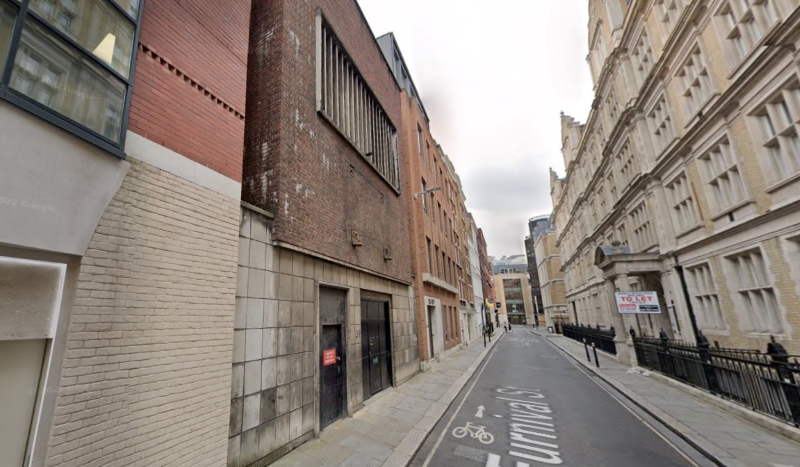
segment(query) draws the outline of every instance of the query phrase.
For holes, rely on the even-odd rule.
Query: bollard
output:
[[[592,345],[595,361],[597,369],[598,368],[600,367],[599,362],[597,351],[595,344],[596,343],[592,343]]]
[[[591,364],[591,358],[589,352],[587,343],[585,338],[583,338],[583,341],[585,349],[587,359]]]

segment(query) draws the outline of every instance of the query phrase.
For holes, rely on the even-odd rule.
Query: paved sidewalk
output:
[[[727,467],[800,467],[800,444],[699,399],[678,388],[639,373],[628,373],[629,367],[618,363],[611,357],[598,352],[601,369],[587,362],[583,345],[563,337],[546,333],[536,332],[567,353],[586,368],[592,371],[691,443],[715,458],[718,463]]]
[[[378,466],[405,467],[450,405],[502,334],[497,333],[490,344],[485,349],[481,340],[477,340],[439,363],[434,363],[428,372],[418,374],[397,388],[390,388],[374,396],[365,402],[365,406],[351,417],[336,422],[320,433],[320,438],[309,441],[271,465],[275,467],[331,467],[338,466],[367,467]]]

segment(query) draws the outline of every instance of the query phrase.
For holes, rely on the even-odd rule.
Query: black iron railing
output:
[[[772,340],[765,353],[756,350],[717,348],[711,346],[701,333],[698,345],[668,339],[663,332],[660,338],[633,336],[636,357],[639,365],[746,406],[753,410],[782,419],[800,427],[800,364],[797,357],[788,355],[782,345]]]
[[[580,325],[576,325],[562,324],[562,334],[566,337],[582,343],[585,341],[590,347],[593,343],[597,349],[616,355],[616,347],[614,343],[614,339],[616,334],[613,327],[608,330]]]

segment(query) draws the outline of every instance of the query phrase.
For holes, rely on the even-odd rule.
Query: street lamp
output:
[[[415,193],[414,192],[413,198],[416,200],[420,194],[424,195],[430,192],[438,191],[441,190],[441,187],[432,187],[421,192]]]

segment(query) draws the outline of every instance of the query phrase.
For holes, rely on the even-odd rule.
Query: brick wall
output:
[[[354,0],[320,0],[305,2],[293,2],[286,0],[255,0],[253,4],[249,80],[262,86],[251,86],[248,91],[249,115],[246,131],[243,200],[275,213],[274,228],[275,240],[297,246],[404,281],[410,281],[411,269],[408,248],[407,204],[354,149],[316,110],[316,14],[320,9],[396,128],[401,133],[400,92],[358,7]],[[352,247],[351,230],[359,231],[363,246]],[[391,248],[393,259],[387,262],[383,257],[383,247]],[[408,175],[401,163],[400,172],[401,181]],[[400,159],[406,157],[401,148]]]
[[[214,0],[148,0],[144,10],[135,72],[129,129],[237,181],[241,181],[249,23],[249,1],[227,2],[224,9]]]
[[[70,321],[47,459],[47,466],[120,466],[131,467],[224,465],[227,439],[239,211],[237,202],[129,157],[131,166],[122,186],[103,215],[81,264],[79,282]]]

